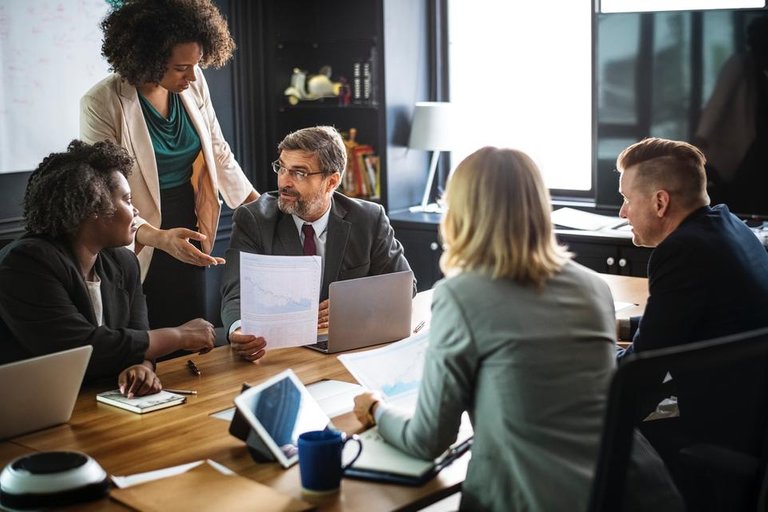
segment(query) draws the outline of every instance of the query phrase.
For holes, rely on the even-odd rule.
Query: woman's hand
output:
[[[157,247],[180,261],[193,265],[202,266],[216,265],[225,263],[224,258],[214,257],[206,254],[193,245],[189,240],[203,241],[207,236],[199,232],[184,228],[173,228],[166,230],[161,230],[161,244]]]
[[[176,328],[180,334],[181,349],[196,351],[202,354],[206,353],[214,348],[215,336],[215,331],[213,325],[209,322],[201,318],[197,318],[183,324]]]
[[[354,398],[354,406],[353,411],[359,422],[364,426],[369,427],[375,425],[374,415],[376,408],[381,401],[377,395],[371,392],[366,392],[359,395]]]
[[[122,371],[118,377],[118,385],[120,392],[128,398],[156,393],[163,389],[159,379],[152,369],[145,363],[131,366]]]
[[[165,230],[156,228],[145,222],[139,226],[135,238],[137,254],[145,246],[153,247],[163,251],[180,261],[190,264],[200,266],[216,265],[225,263],[224,259],[205,254],[189,242],[190,239],[200,241],[206,240],[206,235],[186,228],[174,228]]]

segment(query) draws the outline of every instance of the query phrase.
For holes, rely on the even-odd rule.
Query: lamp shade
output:
[[[457,130],[455,124],[454,108],[451,103],[443,102],[417,102],[415,106],[409,143],[409,148],[437,151],[448,151],[454,149],[454,134]]]

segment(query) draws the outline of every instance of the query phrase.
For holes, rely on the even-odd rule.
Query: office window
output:
[[[539,165],[549,188],[568,190],[585,196],[592,188],[592,98],[591,45],[592,1],[588,0],[561,2],[527,2],[503,0],[448,0],[449,40],[450,97],[462,113],[461,135],[464,143],[451,154],[454,167],[466,155],[484,145],[518,148],[529,154]]]
[[[765,6],[765,0],[599,0],[599,10],[604,13],[617,12],[642,12],[665,11],[688,10],[718,9],[735,8],[759,8]]]

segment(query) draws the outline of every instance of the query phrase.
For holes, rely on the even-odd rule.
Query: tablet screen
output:
[[[324,430],[331,421],[291,370],[287,370],[272,378],[247,390],[236,398],[235,402],[275,457],[286,467],[296,461],[298,437],[301,433],[313,430]]]

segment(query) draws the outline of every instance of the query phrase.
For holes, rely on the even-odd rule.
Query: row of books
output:
[[[371,60],[363,62],[357,62],[353,63],[352,85],[351,96],[352,102],[356,104],[375,104],[375,99],[373,89],[372,74],[373,64]]]
[[[377,199],[381,197],[381,171],[380,158],[376,153],[373,147],[367,144],[360,144],[355,141],[356,130],[352,128],[344,141],[347,151],[347,165],[342,183],[342,191],[347,196],[368,199]]]

